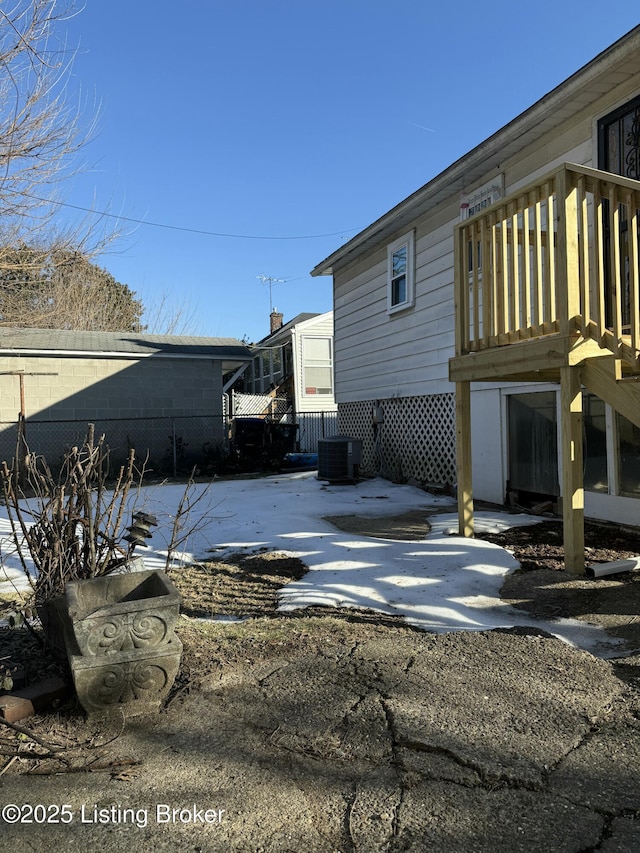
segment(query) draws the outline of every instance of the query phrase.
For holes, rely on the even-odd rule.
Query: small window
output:
[[[268,379],[271,373],[271,363],[270,354],[269,350],[264,349],[261,354],[261,366],[262,364],[261,374],[263,378]]]
[[[411,232],[388,246],[388,283],[388,314],[410,307],[414,304],[414,286],[415,264],[414,236]]]
[[[583,439],[584,443],[583,456],[584,484],[585,490],[607,493],[608,486],[606,414],[604,402],[594,395],[583,393]]]
[[[618,439],[618,466],[619,488],[621,496],[636,498],[640,498],[640,428],[618,413],[617,417]]]
[[[259,354],[253,359],[251,381],[251,393],[259,393],[261,389],[261,358]]]
[[[273,376],[278,380],[282,378],[283,367],[282,362],[282,347],[275,347],[272,352],[272,364]]]

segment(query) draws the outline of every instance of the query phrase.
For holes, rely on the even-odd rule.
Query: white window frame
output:
[[[391,315],[407,309],[413,307],[415,300],[415,235],[412,230],[387,246],[387,313]],[[405,299],[401,302],[393,304],[393,286],[394,282],[393,269],[393,259],[395,254],[404,247],[406,247],[405,294]]]

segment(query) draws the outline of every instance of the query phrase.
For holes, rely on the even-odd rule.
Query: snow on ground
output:
[[[366,607],[386,613],[403,615],[410,624],[434,632],[504,628],[531,624],[601,656],[613,654],[618,643],[599,628],[574,620],[541,621],[500,602],[499,591],[505,575],[520,566],[511,554],[492,543],[457,536],[457,516],[452,498],[431,495],[413,486],[393,484],[381,479],[365,480],[353,485],[326,485],[317,479],[314,471],[253,479],[215,481],[204,499],[196,505],[188,526],[200,521],[199,527],[183,547],[185,561],[223,558],[233,553],[278,550],[301,559],[310,569],[303,578],[287,585],[280,593],[280,608],[284,611],[311,605]],[[359,536],[339,531],[322,517],[340,515],[395,516],[410,510],[424,510],[431,523],[431,532],[421,541],[401,541]],[[164,568],[174,515],[185,487],[165,484],[143,488],[136,508],[155,514],[159,521],[148,550],[140,549],[146,568]],[[0,506],[0,591],[11,587],[26,588],[27,582],[15,553],[5,508]],[[495,512],[477,512],[475,529],[495,531],[541,522],[539,517]],[[194,494],[199,494],[206,486],[198,485]]]

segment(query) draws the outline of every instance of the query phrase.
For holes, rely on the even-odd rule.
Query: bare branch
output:
[[[116,234],[100,215],[90,216],[73,228],[61,231],[55,227],[60,201],[57,194],[65,182],[82,170],[79,153],[94,135],[99,112],[93,103],[88,110],[79,100],[75,105],[68,86],[76,52],[66,44],[65,22],[77,12],[73,0],[14,0],[0,7],[0,270],[5,260],[5,249],[23,244],[72,247],[89,256],[94,256],[112,242]]]
[[[165,566],[165,570],[169,570],[172,562],[179,550],[193,534],[202,529],[211,520],[211,516],[205,512],[201,512],[197,520],[191,524],[192,511],[204,500],[209,497],[213,481],[209,482],[198,495],[194,496],[196,467],[194,468],[186,485],[174,517],[170,541],[168,547]]]

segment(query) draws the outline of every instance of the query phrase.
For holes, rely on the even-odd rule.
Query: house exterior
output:
[[[333,312],[300,314],[283,325],[283,315],[274,310],[270,317],[270,334],[257,343],[253,349],[254,356],[251,365],[244,373],[244,392],[263,397],[258,414],[286,415],[294,419],[304,414],[336,411],[333,383]]]
[[[105,433],[116,462],[126,456],[132,445],[139,460],[149,453],[151,467],[170,471],[177,461],[198,462],[205,444],[212,453],[221,450],[224,434],[223,409],[223,377],[251,360],[250,350],[235,339],[144,335],[129,333],[87,332],[0,328],[0,458],[10,460],[15,455],[18,420],[24,420],[28,447],[53,462],[61,457],[65,447],[82,440],[88,422],[95,423],[97,432]]]
[[[632,378],[640,373],[640,316],[638,228],[640,201],[640,26],[619,40],[547,95],[319,263],[311,274],[334,276],[335,381],[340,431],[363,439],[363,469],[393,477],[457,485],[463,531],[471,533],[472,496],[501,504],[512,493],[518,501],[550,499],[562,507],[566,530],[574,537],[571,552],[579,553],[581,515],[636,524],[640,507],[640,396]]]

